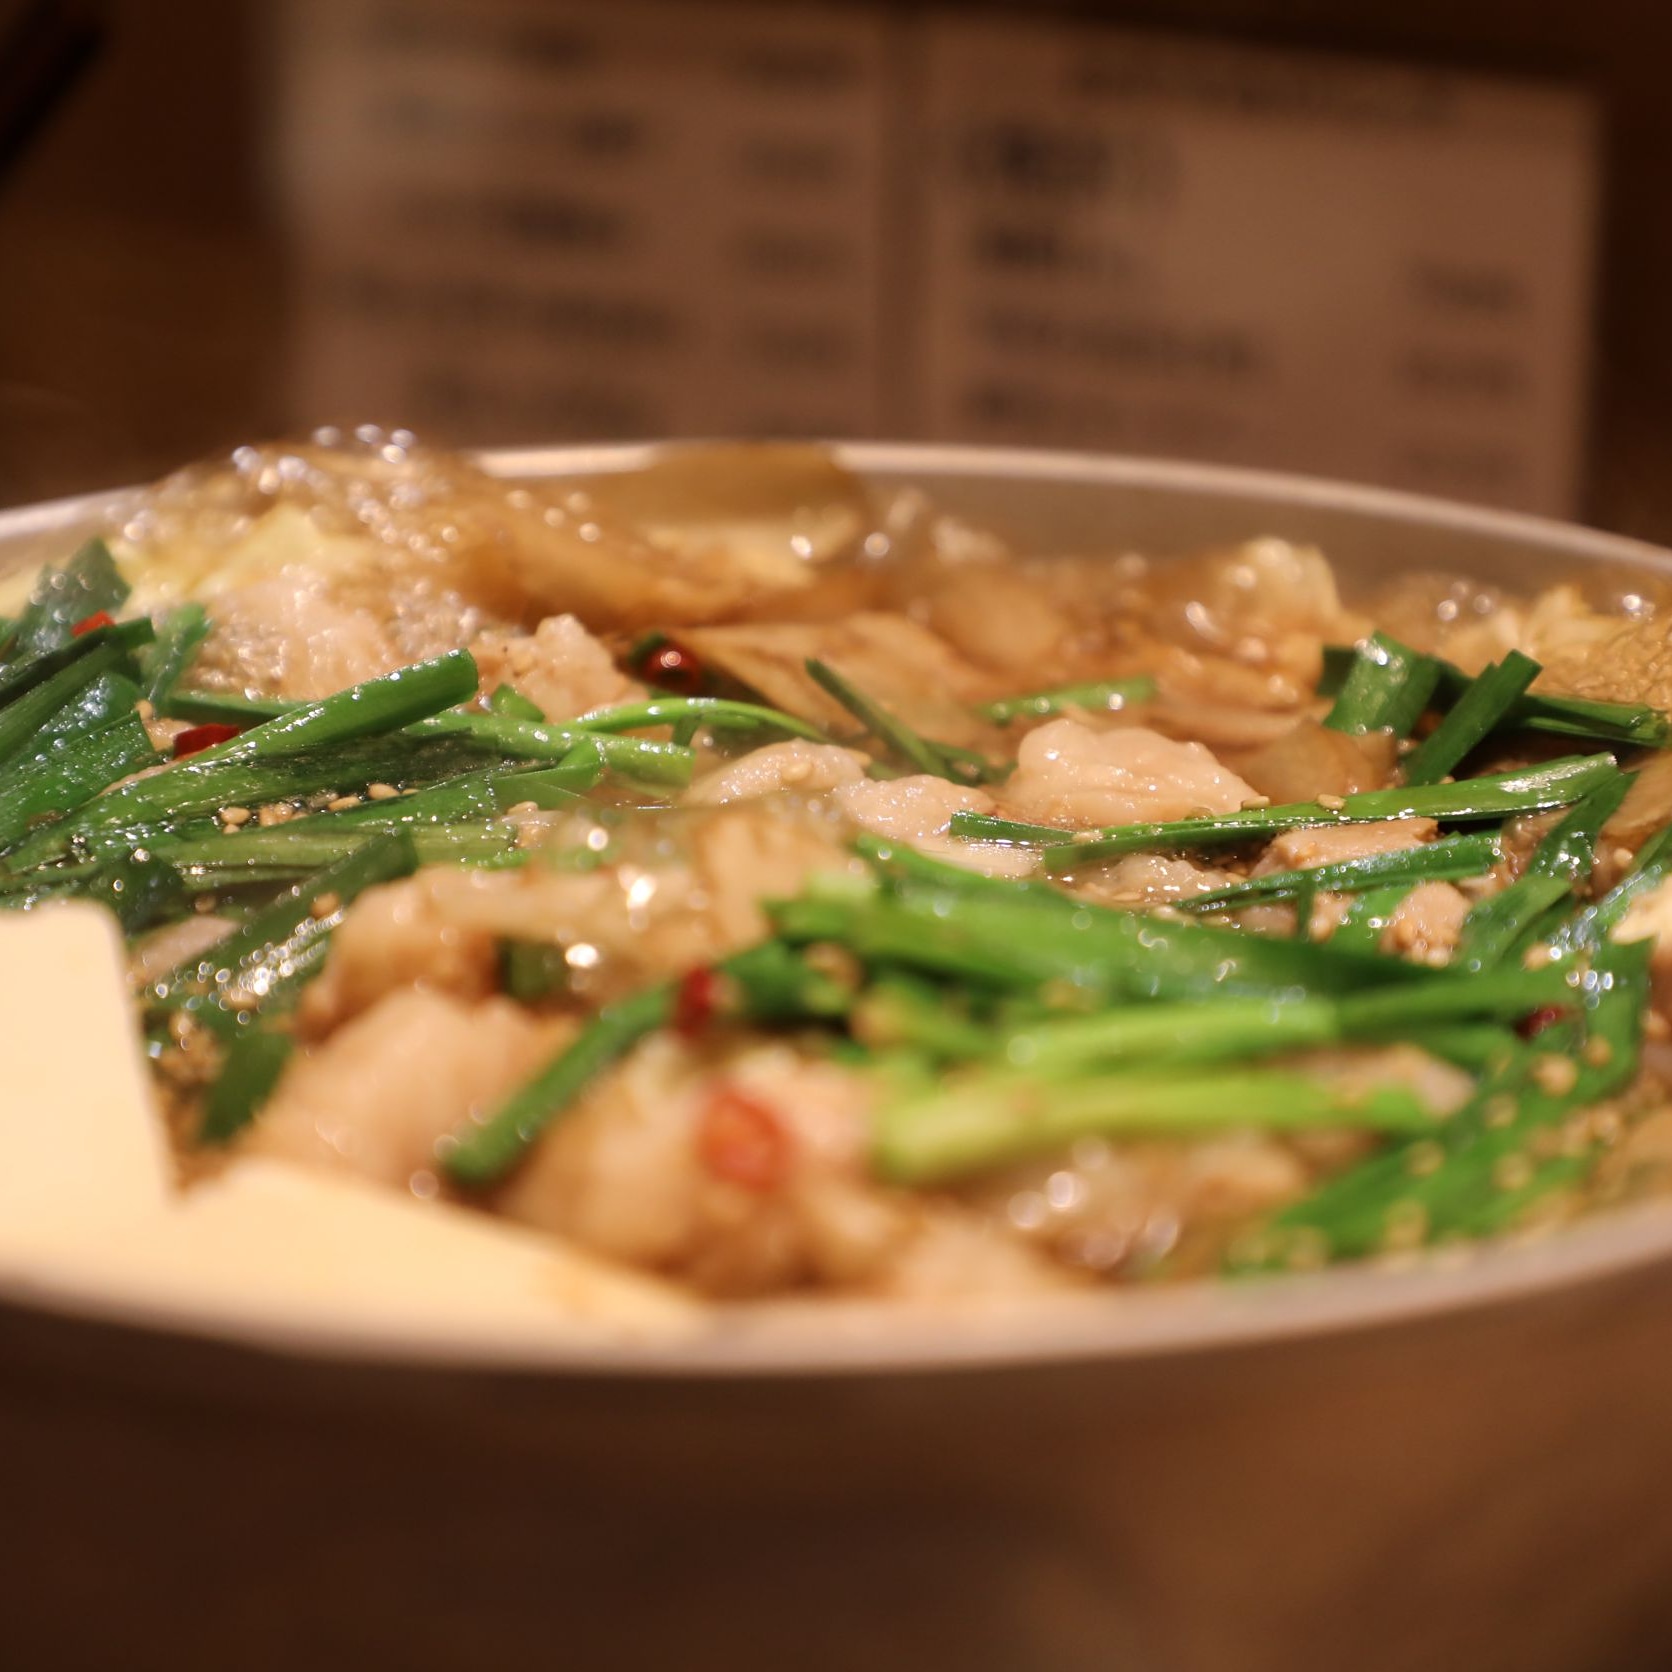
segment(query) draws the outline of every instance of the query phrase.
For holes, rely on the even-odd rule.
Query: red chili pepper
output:
[[[769,1192],[783,1183],[792,1160],[790,1138],[777,1114],[769,1105],[733,1085],[722,1083],[710,1093],[699,1118],[696,1142],[700,1162],[714,1176],[756,1192]]]
[[[179,759],[202,751],[239,735],[242,728],[224,723],[206,723],[181,732],[175,737],[173,747],[174,758]]]
[[[115,625],[114,619],[108,612],[100,610],[86,617],[74,624],[71,629],[71,637],[79,637],[94,630]]]
[[[690,970],[681,978],[676,992],[672,1023],[676,1032],[686,1039],[694,1039],[704,1032],[714,1017],[719,998],[719,981],[712,967],[699,966]]]
[[[1516,1032],[1524,1039],[1531,1039],[1555,1023],[1565,1018],[1568,1013],[1562,1006],[1543,1006],[1531,1012],[1516,1024]]]
[[[696,656],[672,643],[662,643],[646,652],[636,663],[635,671],[645,682],[678,695],[695,696],[704,694],[709,688],[709,676],[703,664]]]

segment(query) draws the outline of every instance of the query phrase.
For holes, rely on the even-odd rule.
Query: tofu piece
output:
[[[0,1102],[0,1135],[8,1160],[0,1175],[0,1282],[13,1294],[131,1309],[144,1315],[237,1331],[268,1326],[348,1335],[399,1327],[430,1333],[442,1349],[462,1338],[552,1338],[560,1331],[658,1336],[694,1326],[702,1311],[659,1280],[614,1267],[555,1239],[460,1208],[264,1157],[237,1159],[222,1174],[187,1191],[176,1189],[166,1137],[150,1091],[127,985],[124,952],[115,921],[98,907],[68,904],[0,917],[0,1003],[7,1020],[8,1059]]]
[[[295,1312],[334,1323],[393,1321],[449,1330],[531,1323],[545,1330],[577,1323],[629,1331],[662,1330],[690,1322],[697,1309],[669,1286],[590,1256],[561,1241],[448,1203],[418,1200],[367,1180],[305,1169],[286,1162],[251,1157],[181,1196],[145,1252],[146,1277],[160,1289],[179,1283],[196,1298],[211,1295],[247,1310]]]
[[[0,1137],[7,1163],[0,1171],[0,1250],[75,1241],[114,1221],[161,1213],[174,1192],[172,1163],[142,1057],[136,1019],[128,991],[124,950],[115,920],[96,905],[64,903],[25,913],[0,913],[0,1015],[5,1017],[6,1061],[0,1088]]]

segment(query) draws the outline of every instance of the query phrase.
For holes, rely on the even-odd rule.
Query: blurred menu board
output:
[[[1572,95],[1348,60],[946,17],[930,24],[926,98],[934,183],[925,193],[923,423],[934,434],[1112,448],[1300,469],[1560,512],[1576,502],[1590,310],[1594,153],[1588,108]]]
[[[475,442],[692,433],[801,434],[880,430],[880,217],[889,122],[882,32],[870,14],[656,0],[481,0],[303,0],[286,10],[280,109],[281,179],[297,266],[296,409],[304,414],[390,419]]]
[[[294,0],[285,13],[279,177],[296,247],[295,409],[310,416],[399,420],[472,442],[675,434],[886,435],[1108,449],[1296,468],[1561,513],[1580,496],[1597,163],[1592,109],[1574,91],[1425,69],[967,11],[641,0]]]

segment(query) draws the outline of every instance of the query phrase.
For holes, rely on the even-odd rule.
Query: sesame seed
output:
[[[1483,1108],[1484,1123],[1489,1127],[1499,1129],[1509,1126],[1514,1120],[1517,1111],[1514,1098],[1506,1093],[1499,1093],[1488,1098]]]
[[[1426,1238],[1429,1226],[1428,1213],[1421,1203],[1411,1200],[1403,1200],[1394,1204],[1388,1209],[1384,1224],[1383,1246],[1391,1250],[1409,1249],[1419,1246]]]
[[[221,809],[219,816],[224,825],[230,828],[238,828],[250,821],[253,815],[250,809],[238,805]]]
[[[149,699],[139,698],[135,705],[136,713],[142,722],[149,722],[155,719],[156,713],[154,705]]]
[[[384,782],[374,782],[367,786],[367,795],[371,800],[380,801],[396,798],[400,792],[396,787]]]
[[[1235,1267],[1245,1269],[1269,1264],[1273,1256],[1272,1240],[1268,1235],[1257,1232],[1251,1232],[1233,1241],[1228,1250],[1229,1261]]]
[[[1672,1037],[1672,1024],[1658,1011],[1650,1010],[1645,1012],[1643,1019],[1643,1032],[1646,1038],[1655,1042],[1664,1042]]]
[[[361,805],[361,798],[357,795],[349,794],[337,797],[326,804],[328,811],[341,812],[352,809]]]
[[[1628,848],[1618,845],[1612,851],[1610,857],[1615,867],[1624,868],[1630,865],[1634,856]]]
[[[1345,806],[1345,800],[1341,795],[1324,794],[1317,796],[1317,801],[1320,806],[1331,811],[1341,811]]]
[[[1543,943],[1538,943],[1528,948],[1522,958],[1523,967],[1529,970],[1536,970],[1548,966],[1553,960],[1555,955],[1551,947]]]
[[[1330,1251],[1327,1239],[1321,1231],[1308,1227],[1298,1227],[1290,1235],[1284,1248],[1284,1263],[1292,1272],[1320,1271],[1328,1262]]]
[[[1099,839],[1099,833],[1093,829],[1075,832],[1071,840],[1077,844],[1085,844],[1094,842]]]
[[[1567,1135],[1564,1129],[1546,1127],[1540,1129],[1533,1134],[1528,1144],[1528,1152],[1540,1161],[1547,1161],[1555,1158],[1561,1154]]]
[[[1602,1037],[1592,1037],[1586,1041],[1582,1049],[1582,1056],[1588,1065],[1599,1068],[1605,1066],[1613,1059],[1613,1049],[1610,1041]]]
[[[331,916],[341,909],[342,903],[340,896],[334,892],[327,892],[319,896],[310,906],[310,915],[317,920],[322,920]]]
[[[526,800],[515,804],[507,809],[507,815],[513,817],[530,815],[540,810],[538,802],[530,800]]]
[[[1262,809],[1272,805],[1271,797],[1264,795],[1256,795],[1241,801],[1241,810],[1249,811]]]
[[[1579,1073],[1578,1066],[1571,1058],[1552,1054],[1543,1054],[1536,1059],[1531,1070],[1532,1077],[1542,1090],[1553,1096],[1564,1096],[1571,1092],[1577,1083]]]
[[[257,821],[260,828],[268,828],[289,820],[292,814],[288,806],[280,804],[264,806],[258,812]]]
[[[1411,1146],[1406,1157],[1406,1169],[1413,1177],[1427,1177],[1438,1171],[1444,1160],[1444,1151],[1439,1144],[1431,1140],[1425,1140]]]
[[[1525,1154],[1511,1154],[1502,1157],[1495,1163],[1492,1172],[1493,1182],[1500,1190],[1513,1191],[1523,1189],[1531,1182],[1534,1172],[1533,1162]]]

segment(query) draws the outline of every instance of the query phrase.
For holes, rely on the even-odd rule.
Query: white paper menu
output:
[[[295,406],[334,419],[366,414],[485,442],[723,432],[806,435],[879,431],[880,220],[887,122],[881,29],[866,12],[650,0],[486,0],[468,7],[435,0],[297,0],[284,25],[280,175],[298,257]]]
[[[1111,448],[1291,468],[1563,513],[1577,501],[1588,348],[1594,176],[1590,111],[1572,94],[1342,59],[946,16],[933,24],[926,60],[927,165],[921,423],[929,432],[984,440]]]
[[[691,434],[908,436],[1118,450],[1294,468],[1560,513],[1580,498],[1598,164],[1593,111],[1575,90],[1298,51],[1254,49],[1004,13],[668,0],[290,0],[278,35],[281,115],[277,178],[295,249],[294,408],[302,418],[398,420],[472,442]]]

